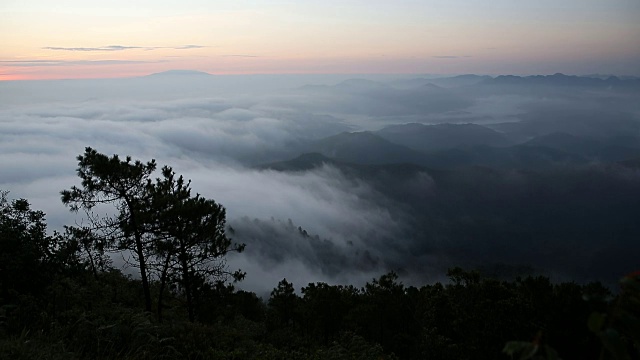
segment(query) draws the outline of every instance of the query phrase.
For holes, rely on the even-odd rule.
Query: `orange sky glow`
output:
[[[402,0],[391,2],[379,0],[309,1],[302,2],[268,1],[252,4],[218,1],[130,1],[116,0],[101,6],[78,0],[65,0],[53,4],[44,0],[6,0],[0,6],[0,80],[72,79],[140,76],[172,69],[200,70],[214,74],[299,73],[455,73],[514,74],[562,72],[572,74],[609,73],[624,75],[640,75],[640,3],[622,0],[516,1],[503,0],[454,2]]]

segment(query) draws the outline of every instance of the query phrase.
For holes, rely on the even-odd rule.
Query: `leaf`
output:
[[[637,278],[628,276],[621,279],[620,282],[621,287],[626,291],[636,293],[640,293],[640,282]]]
[[[503,352],[508,355],[513,356],[520,353],[519,360],[526,360],[532,358],[536,353],[539,347],[530,342],[520,341],[511,341],[506,343],[504,349],[503,347]]]
[[[640,319],[628,312],[623,310],[619,314],[615,319],[620,322],[623,326],[622,332],[629,336],[636,343],[640,344]]]
[[[626,345],[622,339],[617,331],[611,328],[609,328],[599,333],[600,338],[603,344],[608,351],[613,355],[615,359],[620,360],[631,360],[630,355],[626,351]]]
[[[545,357],[549,360],[561,360],[556,350],[549,346],[545,345],[544,347],[546,355],[548,355]]]
[[[593,312],[589,317],[588,322],[588,326],[589,330],[596,333],[600,331],[604,325],[606,321],[606,314],[599,313],[597,312]]]

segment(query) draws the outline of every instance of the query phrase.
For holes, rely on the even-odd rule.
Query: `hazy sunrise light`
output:
[[[337,73],[510,73],[521,74],[562,72],[573,74],[609,73],[640,75],[640,2],[627,0],[508,1],[360,0],[250,1],[87,1],[9,0],[0,3],[0,80],[78,78],[103,78],[137,76],[177,68],[204,71],[214,74]]]

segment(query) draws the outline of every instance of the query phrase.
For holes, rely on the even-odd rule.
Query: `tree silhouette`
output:
[[[194,321],[194,296],[199,284],[223,280],[230,274],[237,281],[245,276],[241,271],[229,272],[223,257],[233,251],[242,252],[245,244],[234,244],[225,232],[226,214],[224,207],[213,200],[206,199],[199,195],[191,196],[190,182],[185,182],[182,176],[176,177],[171,167],[163,167],[162,178],[158,178],[153,186],[148,186],[151,193],[150,211],[154,214],[150,217],[154,223],[153,228],[158,240],[155,247],[155,253],[161,261],[161,288],[159,298],[159,310],[161,306],[161,297],[166,282],[171,279],[175,279],[186,298],[189,317],[190,321]]]
[[[8,192],[0,190],[0,299],[7,299],[18,293],[36,294],[42,293],[57,271],[64,267],[68,261],[59,255],[68,253],[65,248],[67,245],[59,234],[48,235],[46,229],[45,215],[42,211],[32,210],[28,201],[24,199],[9,201],[7,197]]]
[[[172,283],[185,296],[190,321],[194,321],[194,293],[204,284],[226,279],[230,275],[239,281],[244,275],[241,271],[229,272],[223,257],[232,251],[242,252],[244,244],[234,244],[225,232],[226,214],[223,206],[199,195],[191,196],[190,182],[179,176],[168,166],[163,167],[159,178],[151,179],[157,165],[154,160],[144,163],[138,160],[132,161],[131,156],[122,161],[117,155],[109,157],[87,147],[83,155],[78,156],[78,175],[82,180],[81,185],[61,192],[63,202],[73,211],[85,210],[90,226],[68,228],[68,234],[73,237],[86,255],[90,267],[96,276],[96,268],[104,262],[102,255],[105,251],[120,252],[124,255],[132,254],[133,260],[131,264],[139,269],[145,300],[145,310],[152,311],[150,283],[151,274],[156,271],[161,283],[158,298],[158,316],[162,317],[162,298],[168,283]],[[95,208],[110,204],[113,208],[105,210],[116,214],[99,217]]]
[[[73,211],[85,210],[93,231],[100,233],[99,239],[107,249],[118,251],[129,250],[133,256],[134,261],[133,265],[139,268],[145,301],[145,309],[151,312],[151,296],[147,266],[147,259],[149,255],[150,240],[148,236],[151,232],[147,218],[148,214],[150,176],[156,170],[156,164],[154,160],[144,163],[138,160],[134,162],[128,155],[124,161],[116,155],[109,157],[87,146],[84,154],[77,157],[78,163],[77,174],[82,180],[81,187],[74,186],[69,190],[63,190],[61,194],[62,202]],[[113,205],[116,211],[116,215],[100,217],[91,211],[96,207],[105,204]]]
[[[299,299],[296,294],[292,283],[288,282],[285,278],[279,282],[276,288],[271,293],[268,303],[269,308],[273,314],[272,321],[279,326],[291,326],[295,325],[295,314],[298,305]]]

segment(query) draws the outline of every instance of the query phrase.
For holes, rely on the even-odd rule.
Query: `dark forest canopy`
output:
[[[90,148],[77,158],[81,185],[62,192],[62,201],[75,211],[84,210],[86,227],[68,227],[64,234],[48,232],[44,212],[33,210],[26,199],[10,200],[3,191],[0,204],[0,358],[103,359],[211,358],[260,359],[395,359],[446,359],[459,358],[492,359],[537,351],[536,355],[551,358],[557,354],[565,359],[627,359],[639,357],[640,279],[638,273],[626,275],[614,293],[599,283],[552,282],[548,277],[532,275],[502,281],[485,272],[452,268],[447,272],[448,282],[406,287],[395,272],[390,272],[359,287],[318,282],[297,288],[284,278],[264,301],[253,293],[235,289],[224,275],[240,280],[244,274],[230,272],[223,261],[227,252],[244,250],[226,236],[224,207],[190,192],[190,183],[167,167],[154,179],[155,163],[103,155]],[[140,268],[140,278],[127,277],[110,263],[108,253],[132,253],[132,265]],[[104,205],[114,206],[110,216],[97,216]]]

